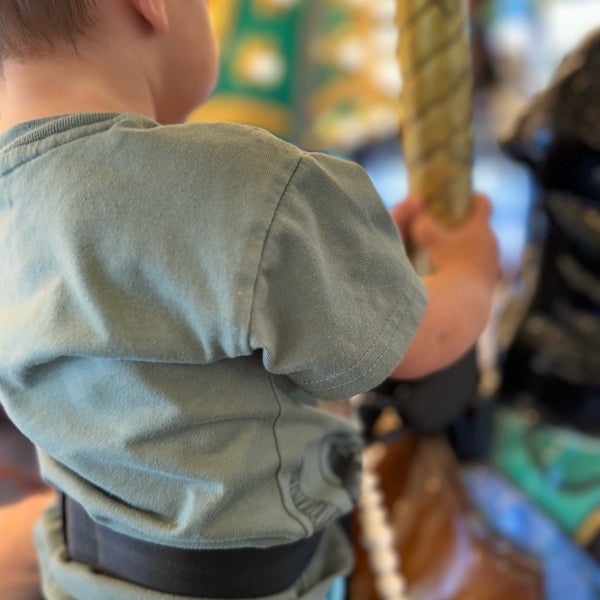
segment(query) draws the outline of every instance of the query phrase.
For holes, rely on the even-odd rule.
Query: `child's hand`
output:
[[[402,361],[390,376],[397,379],[414,379],[448,366],[466,353],[474,344],[488,322],[495,288],[500,274],[499,254],[496,240],[489,223],[491,208],[487,199],[480,195],[474,195],[472,209],[465,222],[451,229],[440,224],[424,211],[410,221],[410,239],[425,250],[431,271],[421,278],[427,287],[428,304],[416,335]]]
[[[490,225],[491,205],[487,198],[476,193],[473,197],[472,210],[465,222],[451,229],[440,224],[425,212],[421,212],[411,223],[410,236],[415,243],[426,251],[433,273],[456,271],[476,277],[482,282],[492,287],[497,283],[500,272],[499,255],[497,241]]]

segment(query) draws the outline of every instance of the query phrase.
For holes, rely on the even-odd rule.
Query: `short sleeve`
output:
[[[365,171],[356,164],[321,154],[304,154],[280,199],[266,238],[256,280],[249,331],[251,349],[262,351],[264,366],[270,373],[286,375],[309,393],[325,399],[344,398],[373,388],[386,378],[401,360],[415,334],[426,304],[425,288],[409,262],[395,225]]]

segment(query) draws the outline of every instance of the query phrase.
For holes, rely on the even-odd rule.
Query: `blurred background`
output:
[[[504,384],[509,355],[545,268],[543,256],[551,255],[545,201],[557,191],[528,161],[517,160],[503,149],[516,134],[516,125],[542,91],[547,89],[562,61],[600,27],[600,0],[471,0],[474,82],[474,187],[489,195],[494,205],[493,225],[500,243],[504,276],[498,295],[498,308],[479,348],[482,380],[487,386],[478,402],[492,421],[473,425],[474,436],[491,431],[488,441],[474,452],[458,452],[463,480],[475,505],[505,538],[532,553],[543,563],[545,598],[552,600],[586,600],[600,597],[600,427],[585,427],[586,415],[600,413],[600,381],[565,375],[570,390],[578,397],[561,412],[548,410],[547,389],[533,386],[530,374],[509,375],[511,386]],[[211,4],[221,47],[221,78],[213,99],[191,116],[191,120],[232,121],[259,126],[307,149],[328,152],[360,162],[366,168],[387,206],[391,207],[408,193],[401,143],[402,108],[398,100],[402,83],[396,58],[397,30],[394,20],[395,0],[220,0]],[[576,319],[569,321],[572,331],[586,330],[569,359],[570,372],[589,372],[576,363],[581,355],[596,357],[600,349],[600,278],[598,250],[592,242],[582,250],[585,275],[577,293]],[[34,452],[5,417],[0,417],[0,504],[9,504],[39,489]],[[560,185],[560,193],[579,198],[586,212],[584,226],[599,234],[599,198],[592,193],[600,184],[600,127],[587,138],[582,160],[592,161],[594,168],[583,175],[595,179],[588,195]],[[532,365],[542,362],[539,352],[530,343],[529,351]],[[581,300],[582,288],[595,288],[594,300]],[[592,79],[600,80],[600,63],[594,54]],[[589,110],[598,111],[600,94],[588,98]],[[539,297],[558,293],[555,285],[536,293]],[[576,229],[569,239],[583,238],[587,230]],[[554,371],[561,371],[560,357],[556,359]],[[565,301],[555,303],[564,314]],[[562,343],[555,335],[549,345]],[[574,334],[567,334],[569,348]]]
[[[355,158],[365,165],[387,205],[392,205],[404,197],[407,189],[407,179],[402,160],[399,138],[401,107],[398,100],[401,83],[396,57],[397,31],[394,21],[395,0],[221,0],[213,10],[222,48],[222,74],[214,99],[193,115],[192,120],[229,120],[259,125],[307,149],[332,152]],[[476,148],[474,186],[490,195],[496,207],[494,223],[499,235],[505,267],[509,273],[519,268],[525,241],[526,218],[532,193],[528,173],[498,152],[498,141],[509,134],[526,103],[547,85],[562,59],[590,32],[600,25],[600,0],[471,0],[473,59],[476,86],[475,113]]]

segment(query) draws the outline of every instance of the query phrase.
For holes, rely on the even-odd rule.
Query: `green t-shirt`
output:
[[[415,333],[425,305],[424,288],[408,262],[395,227],[364,171],[357,165],[320,154],[307,154],[259,129],[227,124],[189,124],[166,127],[136,115],[84,113],[32,121],[12,128],[0,137],[0,390],[3,405],[20,429],[38,446],[43,477],[84,505],[94,519],[131,536],[179,547],[216,548],[284,544],[321,529],[351,509],[356,491],[360,439],[354,425],[323,410],[324,401],[358,394],[380,383],[400,360]]]

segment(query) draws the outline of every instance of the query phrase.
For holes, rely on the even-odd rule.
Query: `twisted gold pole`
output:
[[[423,197],[429,210],[438,220],[447,225],[458,224],[469,210],[471,199],[472,133],[472,76],[466,0],[397,0],[397,19],[399,30],[398,54],[403,81],[402,101],[404,116],[402,137],[405,160],[408,168],[411,193]]]
[[[399,32],[398,54],[403,80],[403,148],[409,174],[410,192],[423,197],[430,212],[445,225],[459,224],[469,210],[471,201],[472,127],[472,80],[470,46],[468,38],[468,10],[462,0],[396,0]],[[363,485],[359,502],[363,536],[370,559],[374,582],[373,594],[377,593],[380,599],[406,600],[406,583],[400,569],[400,557],[395,554],[393,543],[394,528],[389,525],[381,494],[377,489],[377,477],[369,467],[370,460],[365,456],[365,470],[363,476]],[[416,256],[418,261],[423,261],[423,257]]]

